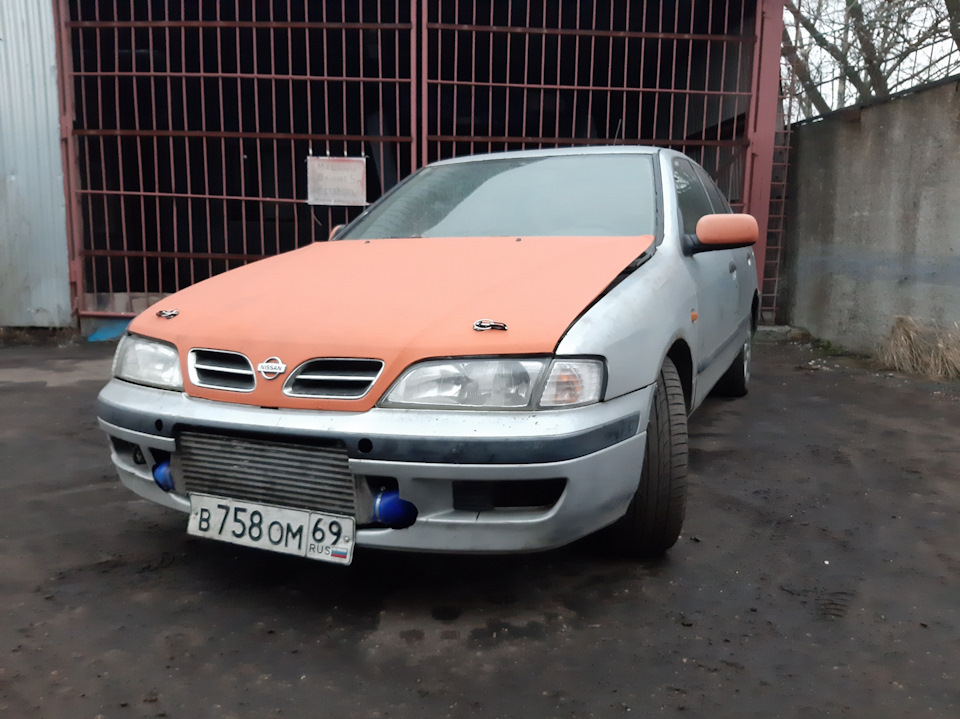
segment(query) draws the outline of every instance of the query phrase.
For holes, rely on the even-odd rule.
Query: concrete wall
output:
[[[0,326],[64,327],[72,324],[68,266],[65,201],[60,142],[57,62],[52,2],[32,0],[0,0]]]
[[[934,322],[944,325],[960,321],[960,80],[859,109],[844,111],[796,129],[791,163],[790,200],[787,235],[785,318],[788,323],[808,329],[813,335],[851,349],[871,351],[887,335],[896,315],[908,315],[921,322]]]

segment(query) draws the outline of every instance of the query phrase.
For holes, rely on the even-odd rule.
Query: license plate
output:
[[[191,511],[187,532],[192,535],[334,563],[349,565],[352,560],[355,535],[355,519],[351,517],[261,504],[201,494],[191,494]]]

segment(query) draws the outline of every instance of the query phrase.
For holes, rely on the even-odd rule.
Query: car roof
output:
[[[636,145],[605,145],[603,146],[591,146],[512,151],[477,154],[446,159],[431,163],[432,166],[515,158],[557,157],[564,156],[587,155],[653,155],[663,152],[671,152],[663,148],[654,146]]]

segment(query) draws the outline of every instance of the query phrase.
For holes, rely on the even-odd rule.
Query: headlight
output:
[[[393,407],[426,407],[450,409],[493,409],[514,410],[579,406],[599,401],[604,377],[603,363],[598,360],[552,360],[548,358],[499,359],[472,359],[424,362],[408,369],[385,395],[380,406]]]
[[[549,374],[541,396],[540,406],[545,408],[581,406],[599,401],[603,386],[604,374],[602,361],[596,360],[567,360],[557,359],[552,362]]]
[[[112,372],[113,376],[135,383],[166,389],[181,390],[183,386],[178,353],[174,346],[134,335],[125,335],[119,343],[114,359]]]

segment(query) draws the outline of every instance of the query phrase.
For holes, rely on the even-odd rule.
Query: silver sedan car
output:
[[[752,249],[758,226],[750,215],[734,214],[705,171],[682,154],[661,148],[608,147],[504,153],[445,160],[417,171],[330,239],[213,277],[168,297],[136,318],[116,350],[112,378],[99,395],[99,419],[122,483],[145,498],[188,514],[187,531],[193,535],[348,565],[357,546],[437,552],[521,552],[557,547],[602,530],[612,550],[634,556],[661,555],[677,541],[685,514],[688,416],[710,391],[745,395],[750,375],[750,340],[758,315],[757,276]]]

